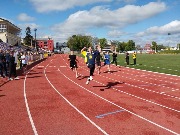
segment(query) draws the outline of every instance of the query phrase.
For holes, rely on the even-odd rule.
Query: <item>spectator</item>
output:
[[[3,77],[5,77],[3,74],[4,66],[3,65],[5,57],[3,52],[0,48],[0,71],[1,77],[5,78]]]
[[[126,56],[125,57],[126,61],[126,65],[129,65],[129,54],[130,53],[126,52]]]
[[[9,79],[7,80],[14,80],[11,78],[12,74],[14,74],[14,78],[15,80],[19,79],[16,74],[16,64],[18,63],[15,63],[15,59],[14,54],[13,52],[10,53],[9,66]]]
[[[23,52],[21,57],[23,70],[23,74],[26,74],[27,70],[28,58],[28,56],[26,52]]]
[[[112,55],[113,59],[112,63],[115,63],[116,67],[117,65],[117,55],[115,51],[114,51]]]
[[[134,65],[136,65],[136,52],[134,50],[133,57]]]

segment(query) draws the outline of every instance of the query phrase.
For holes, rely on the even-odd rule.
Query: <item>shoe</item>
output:
[[[10,78],[7,80],[10,81],[14,79]]]
[[[88,77],[86,84],[87,86],[89,84],[90,80]]]
[[[89,79],[92,80],[93,80],[93,77],[91,75]]]
[[[13,79],[18,80],[19,80],[19,77],[17,77]]]

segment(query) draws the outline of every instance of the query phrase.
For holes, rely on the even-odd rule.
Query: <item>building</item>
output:
[[[4,42],[9,44],[10,45],[20,45],[21,43],[21,36],[20,38],[21,34],[20,36],[21,33],[21,29],[13,24],[7,20],[0,18],[0,40],[2,40]]]
[[[42,39],[38,38],[40,39],[36,39],[36,43],[38,47],[48,51],[54,51],[54,40],[53,40],[49,38],[40,38]]]
[[[56,45],[56,49],[63,53],[67,53],[70,52],[70,48],[68,48],[67,43],[63,42],[65,43],[61,43],[57,42]]]

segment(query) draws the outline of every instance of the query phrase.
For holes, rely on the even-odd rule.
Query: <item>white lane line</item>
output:
[[[79,108],[77,108],[68,100],[58,91],[50,81],[47,76],[46,73],[46,68],[47,68],[49,64],[45,67],[44,72],[44,76],[45,74],[46,79],[51,86],[64,100],[73,108],[79,113],[93,125],[103,133],[103,134],[108,135],[108,133],[107,133],[100,127],[89,118],[83,113],[79,110],[77,109]],[[60,71],[59,68],[58,71]]]
[[[112,89],[114,89],[120,92],[133,97],[137,98],[150,103],[154,104],[158,106],[160,106],[164,108],[167,108],[168,109],[179,113],[180,111],[180,110],[177,110],[170,107],[168,107],[164,105],[162,105],[160,104],[147,99],[145,99],[141,97],[131,94],[123,90],[117,89],[112,87]],[[167,95],[167,94],[154,91],[147,89],[144,88],[143,90],[149,91],[152,92],[159,94],[162,94],[169,97],[173,97],[171,95]],[[104,76],[100,74],[99,76],[100,76],[107,79],[115,81],[121,83],[119,80],[113,79],[107,76]],[[123,84],[125,84],[129,86],[130,86],[142,89],[142,88],[138,86],[126,83]],[[93,80],[94,81],[104,86],[105,85],[107,85],[100,82]],[[87,69],[83,68],[83,69],[87,71]],[[175,99],[180,99],[178,97]],[[173,98],[175,98],[174,96]]]
[[[26,74],[24,81],[24,95],[25,103],[28,115],[32,128],[35,135],[38,135],[35,125],[33,121],[33,119],[31,115],[30,109],[28,105],[28,102],[26,94],[26,83],[27,75],[30,71]],[[30,70],[33,70],[34,66],[33,68]]]
[[[176,135],[180,135],[174,131],[171,130],[158,124],[143,117],[128,110],[110,101],[106,99],[91,91],[80,85],[69,78],[59,70],[60,73],[66,78],[70,81],[77,85],[83,89],[96,96],[109,103],[113,105],[126,111],[135,116],[137,116],[137,117],[146,121],[163,129],[172,133]]]

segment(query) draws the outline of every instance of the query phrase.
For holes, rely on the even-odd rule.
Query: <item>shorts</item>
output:
[[[23,64],[23,67],[26,67],[27,65],[28,64]]]
[[[96,64],[97,66],[101,66],[101,61],[97,61]]]
[[[70,61],[70,67],[73,68],[77,68],[77,62],[75,61]]]

